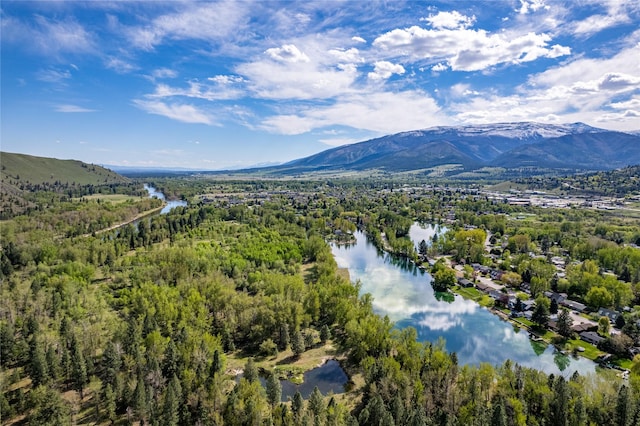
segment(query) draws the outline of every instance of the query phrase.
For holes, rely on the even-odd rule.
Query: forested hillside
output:
[[[392,251],[415,259],[417,253],[405,235],[413,220],[440,222],[453,214],[457,220],[449,225],[460,231],[466,223],[481,226],[495,234],[528,235],[529,245],[517,257],[546,243],[567,248],[572,259],[597,259],[598,248],[624,248],[613,241],[616,231],[624,244],[640,234],[638,226],[620,219],[611,222],[595,242],[596,213],[535,210],[542,224],[525,227],[507,217],[523,210],[456,191],[394,189],[392,185],[363,182],[192,182],[188,180],[167,180],[156,184],[169,193],[187,195],[192,204],[104,233],[81,236],[58,223],[79,207],[80,201],[59,200],[39,217],[21,216],[3,224],[0,305],[1,384],[0,403],[3,424],[62,425],[66,424],[257,425],[472,425],[633,425],[640,421],[640,363],[634,363],[628,382],[605,371],[593,376],[555,377],[508,362],[503,365],[459,365],[455,353],[446,353],[440,343],[417,343],[415,329],[395,330],[389,320],[373,313],[371,296],[363,295],[337,268],[326,240],[347,240],[356,227],[365,230],[376,244],[389,244]],[[276,377],[290,377],[314,366],[308,359],[318,356],[339,359],[351,378],[346,394],[322,396],[315,391],[305,402],[299,394],[282,403]],[[637,300],[638,273],[627,271],[633,299]],[[90,222],[100,221],[107,212],[95,205]],[[260,374],[268,381],[264,388],[258,379]],[[458,255],[476,253],[473,248]]]

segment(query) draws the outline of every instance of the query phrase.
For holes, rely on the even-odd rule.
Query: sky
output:
[[[640,1],[634,0],[369,1],[185,1],[43,2],[2,0],[1,7],[0,148],[4,151],[119,166],[224,169],[290,161],[334,147],[395,133],[439,126],[531,121],[553,124],[583,122],[595,127],[624,131],[640,131]]]

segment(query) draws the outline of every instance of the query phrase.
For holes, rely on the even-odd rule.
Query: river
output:
[[[160,214],[166,214],[172,209],[176,207],[183,206],[187,206],[187,201],[177,200],[167,201],[165,195],[161,192],[159,192],[156,188],[151,186],[147,184],[144,184],[144,188],[148,193],[150,198],[157,198],[164,201],[166,204],[160,212]]]
[[[460,363],[477,365],[483,362],[498,366],[508,359],[524,366],[567,377],[577,371],[581,374],[587,374],[595,371],[596,364],[584,358],[563,355],[551,345],[547,346],[530,340],[528,333],[501,319],[473,301],[464,299],[458,295],[448,295],[448,300],[438,300],[430,284],[431,276],[418,268],[411,262],[378,251],[366,238],[362,232],[356,232],[357,243],[350,246],[332,246],[333,253],[339,267],[348,269],[352,280],[361,282],[361,292],[372,294],[374,310],[380,315],[387,315],[395,324],[396,328],[413,327],[417,330],[418,340],[434,342],[443,337],[447,351],[456,352]],[[428,242],[438,228],[413,225],[410,235],[416,244],[423,239]]]

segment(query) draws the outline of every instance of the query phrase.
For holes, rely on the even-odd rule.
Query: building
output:
[[[586,331],[579,334],[580,338],[584,341],[588,343],[592,344],[596,346],[602,341],[605,340],[604,338],[599,335],[595,332],[590,331]]]

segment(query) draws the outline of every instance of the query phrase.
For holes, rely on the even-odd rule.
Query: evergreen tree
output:
[[[282,387],[280,381],[276,375],[275,372],[271,372],[267,380],[266,385],[266,389],[267,397],[269,404],[273,407],[280,403],[281,399],[282,391]]]
[[[536,300],[536,305],[534,310],[532,314],[532,321],[540,327],[542,328],[547,326],[549,319],[549,306],[550,304],[549,299],[543,296],[539,296]]]
[[[278,344],[278,348],[281,352],[287,349],[289,345],[290,341],[289,330],[288,324],[284,321],[280,326]]]
[[[297,390],[293,397],[292,404],[292,409],[294,417],[295,424],[300,424],[302,418],[304,413],[304,400],[300,392]]]
[[[565,338],[569,338],[573,333],[572,327],[573,325],[573,321],[570,315],[568,310],[563,308],[560,312],[558,316],[557,323],[558,333]]]
[[[116,397],[115,393],[112,388],[111,384],[107,384],[104,391],[104,400],[106,413],[107,417],[112,424],[114,424],[116,419]]]
[[[72,338],[70,354],[71,358],[71,380],[72,380],[74,389],[80,393],[80,398],[84,399],[84,388],[88,382],[87,369],[85,360],[79,343],[77,338],[74,335]]]
[[[329,328],[325,323],[321,328],[320,333],[320,339],[323,344],[325,344],[330,338],[331,340],[331,332]]]
[[[256,366],[252,357],[249,357],[244,367],[243,377],[249,382],[253,382],[258,380],[258,370]]]
[[[294,333],[292,341],[292,349],[296,357],[300,357],[304,352],[306,349],[304,338],[302,334],[298,329]]]
[[[315,386],[309,398],[308,405],[309,410],[314,414],[315,424],[322,424],[325,413],[324,399],[322,395],[317,386]]]
[[[177,426],[179,423],[179,411],[182,398],[182,391],[180,382],[176,375],[173,376],[168,385],[163,406],[163,413],[164,425],[171,426]]]
[[[59,380],[62,374],[62,370],[60,362],[60,358],[58,356],[53,346],[51,345],[47,348],[46,358],[48,371],[51,378],[55,381]]]
[[[616,426],[629,426],[632,424],[633,416],[633,411],[631,395],[627,386],[622,385],[618,392],[615,414]]]
[[[49,381],[49,373],[45,355],[37,337],[34,335],[30,344],[29,361],[29,371],[34,387],[45,384]]]

